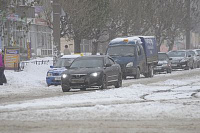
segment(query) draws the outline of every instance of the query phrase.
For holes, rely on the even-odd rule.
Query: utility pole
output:
[[[60,14],[61,10],[60,5],[58,2],[58,0],[53,0],[53,40],[55,41],[53,41],[55,48],[56,46],[56,51],[55,50],[54,53],[56,52],[56,54],[57,56],[60,55]]]
[[[191,44],[190,37],[191,24],[190,21],[190,0],[186,0],[185,2],[186,2],[187,13],[186,14],[187,16],[186,21],[187,19],[186,32],[186,49],[190,49],[191,47],[191,46],[190,42]]]

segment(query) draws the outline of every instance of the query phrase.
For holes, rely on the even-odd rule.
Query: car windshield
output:
[[[186,52],[184,51],[172,51],[168,53],[168,56],[171,57],[185,57],[186,56]]]
[[[103,67],[103,58],[85,58],[83,59],[84,58],[76,60],[71,64],[70,68],[90,68]]]
[[[200,54],[200,50],[196,50],[198,54],[199,56]]]
[[[188,55],[190,55],[195,56],[195,52],[193,51],[187,51],[189,52]]]
[[[66,67],[70,66],[74,59],[75,58],[62,58],[58,59],[58,60],[54,66],[56,68]]]
[[[117,46],[110,46],[107,51],[107,54],[113,56],[134,56],[135,54],[134,55],[135,47],[136,46],[130,45],[119,45]]]
[[[158,53],[158,60],[161,61],[169,59],[168,58],[168,56],[164,53]]]

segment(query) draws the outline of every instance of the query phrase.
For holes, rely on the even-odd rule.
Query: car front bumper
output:
[[[172,69],[184,69],[188,66],[187,63],[188,62],[181,62],[177,63],[172,63],[171,65]]]
[[[46,82],[48,86],[53,85],[61,85],[61,76],[53,76],[51,77],[46,77]]]
[[[169,69],[171,69],[167,66],[156,66],[154,69],[155,72],[164,72],[168,70]]]
[[[63,86],[70,86],[70,88],[75,89],[84,88],[82,87],[88,88],[92,87],[101,86],[102,84],[102,76],[100,75],[96,77],[93,77],[87,76],[80,78],[63,78],[61,79],[62,85]]]

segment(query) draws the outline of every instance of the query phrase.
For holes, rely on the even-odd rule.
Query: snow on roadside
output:
[[[41,120],[51,119],[74,120],[78,119],[82,120],[87,119],[93,119],[97,120],[102,118],[105,119],[109,119],[113,118],[113,115],[117,119],[124,119],[128,120],[139,119],[146,119],[169,118],[200,118],[199,101],[191,100],[192,96],[191,95],[199,89],[198,86],[191,86],[194,82],[198,83],[200,81],[200,77],[192,77],[188,79],[175,80],[169,79],[163,82],[160,82],[149,85],[134,84],[128,87],[114,88],[116,89],[99,90],[88,93],[59,96],[55,97],[31,100],[4,105],[0,105],[0,120],[8,120],[16,119],[25,120],[29,119],[34,120],[43,119]],[[6,70],[5,73],[8,80],[8,84],[0,87],[0,95],[6,95],[10,93],[21,93],[33,91],[37,91],[39,93],[42,91],[50,90],[51,91],[61,91],[60,86],[56,87],[47,87],[45,79],[46,77],[46,73],[48,70],[50,65],[36,65],[30,62],[23,71],[19,72],[10,71]],[[194,96],[200,97],[200,93],[198,93]],[[177,73],[172,73],[175,75]],[[11,112],[16,111],[18,112]]]

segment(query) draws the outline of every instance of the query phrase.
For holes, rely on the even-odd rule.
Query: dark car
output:
[[[187,50],[189,54],[189,56],[190,54],[193,59],[193,64],[192,68],[197,68],[198,66],[198,57],[196,53],[194,52],[196,51],[191,50]]]
[[[168,55],[171,59],[172,57],[171,64],[172,69],[182,69],[189,70],[190,68],[193,69],[194,67],[193,62],[193,58],[189,53],[188,51],[184,50],[179,50],[175,51],[170,51],[169,50]]]
[[[122,75],[120,65],[116,63],[115,62],[110,56],[106,55],[93,55],[89,56],[79,57],[78,58],[74,60],[69,69],[64,72],[63,73],[61,77],[61,84],[63,92],[67,92],[71,89],[77,89],[86,90],[86,88],[96,87],[100,87],[102,89],[106,89],[107,87],[108,86],[113,85],[117,88],[122,86]]]
[[[200,68],[200,49],[195,49],[193,50],[195,53],[195,58],[197,62],[197,68]]]
[[[155,74],[157,72],[164,72],[171,73],[172,72],[171,63],[171,58],[169,58],[169,57],[166,53],[162,52],[159,52],[158,55],[158,63],[156,67],[154,69]]]

